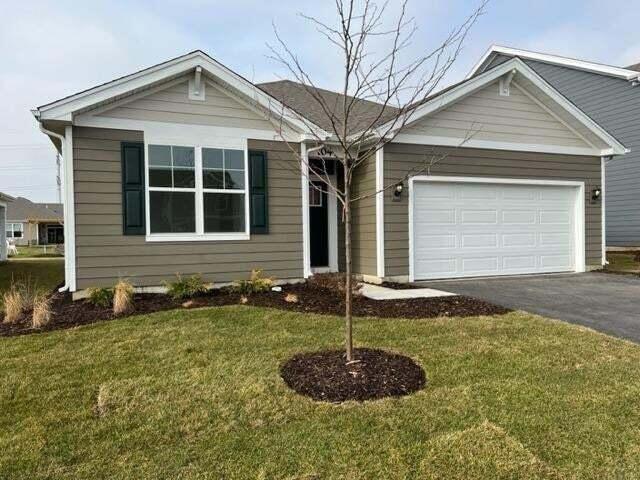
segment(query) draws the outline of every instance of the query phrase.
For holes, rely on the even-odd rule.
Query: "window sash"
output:
[[[154,140],[146,142],[145,169],[146,233],[147,241],[232,240],[238,240],[249,239],[250,220],[248,186],[249,181],[248,174],[248,149],[247,140],[243,140],[243,145],[212,146],[194,143],[190,144],[182,144],[171,141]],[[195,232],[185,233],[151,233],[150,204],[150,195],[152,191],[188,192],[195,193],[195,215],[196,221]],[[194,171],[195,179],[195,187],[155,187],[149,185],[149,172],[151,168],[149,154],[149,145],[193,148],[195,164],[193,169],[186,167]],[[243,199],[244,205],[244,230],[236,232],[205,232],[204,223],[204,196],[208,193],[218,193],[244,195]],[[225,170],[243,173],[243,188],[205,188],[203,178],[205,171],[224,171],[225,162],[223,154],[223,168],[204,168],[203,161],[203,149],[233,150],[242,152],[244,163],[244,169],[230,168]]]
[[[5,228],[5,232],[6,238],[13,238],[11,239],[19,238],[23,238],[24,234],[24,225],[21,223],[7,223]],[[17,232],[20,235],[16,235]]]

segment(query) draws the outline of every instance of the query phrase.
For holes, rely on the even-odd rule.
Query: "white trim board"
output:
[[[376,212],[376,253],[377,271],[376,273],[379,278],[384,278],[385,274],[385,256],[384,251],[385,247],[384,224],[384,163],[384,147],[380,147],[376,152],[375,160],[376,162],[376,194],[375,198]]]
[[[485,53],[475,65],[466,77],[468,79],[472,77],[481,70],[489,63],[490,57],[494,54],[498,54],[529,59],[541,62],[564,66],[584,71],[606,75],[628,80],[640,78],[640,72],[623,68],[592,62],[555,55],[496,45],[491,45]]]
[[[518,58],[513,58],[499,66],[473,77],[448,91],[435,97],[407,113],[405,118],[399,124],[409,125],[423,118],[436,113],[497,80],[505,75],[509,75],[515,72],[525,78],[540,91],[549,98],[608,147],[597,151],[596,155],[619,155],[629,152],[621,143],[547,83],[544,79]],[[390,122],[379,128],[380,133],[394,127],[394,123]],[[470,146],[475,139],[472,138],[463,145]],[[587,155],[594,155],[593,150],[588,150]],[[457,139],[456,145],[460,146],[461,139]],[[399,142],[397,137],[393,140]],[[405,135],[401,133],[397,136]]]
[[[575,147],[568,147],[540,144],[530,144],[503,142],[488,140],[471,139],[467,141],[461,146],[461,138],[427,135],[399,134],[394,138],[394,143],[402,143],[435,146],[485,149],[545,153],[584,156],[601,156],[603,151],[599,149],[595,149]],[[611,152],[605,154],[611,155]]]
[[[64,229],[65,241],[64,245],[65,259],[65,268],[66,282],[70,292],[76,292],[76,252],[75,213],[73,151],[73,127],[68,125],[65,129],[64,141],[65,143],[63,154],[63,170],[64,180],[63,184],[64,200]]]
[[[472,183],[526,185],[559,186],[572,187],[576,189],[575,215],[575,272],[586,272],[586,243],[585,198],[585,183],[578,181],[568,181],[548,180],[501,178],[479,177],[437,176],[420,175],[409,178],[409,195],[408,199],[409,211],[409,282],[415,281],[414,252],[414,229],[413,220],[414,186],[415,182]]]

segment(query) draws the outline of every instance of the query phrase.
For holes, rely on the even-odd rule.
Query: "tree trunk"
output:
[[[350,363],[353,359],[352,321],[352,261],[351,238],[351,214],[350,187],[348,179],[348,169],[345,167],[345,184],[344,189],[345,193],[344,202],[345,242],[345,334],[346,360]]]

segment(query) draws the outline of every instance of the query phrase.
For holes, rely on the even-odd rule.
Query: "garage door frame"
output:
[[[575,207],[575,229],[574,236],[576,244],[574,249],[576,258],[574,263],[576,272],[586,272],[585,249],[585,241],[586,237],[585,228],[585,183],[580,181],[543,180],[533,179],[500,178],[482,177],[439,176],[420,175],[409,178],[408,212],[409,218],[409,282],[415,281],[414,272],[414,227],[413,223],[414,195],[414,184],[418,182],[469,183],[497,184],[555,186],[574,187],[576,196]]]

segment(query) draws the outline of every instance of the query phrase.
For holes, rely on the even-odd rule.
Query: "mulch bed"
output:
[[[507,313],[512,310],[476,299],[462,296],[377,301],[361,296],[355,296],[353,302],[353,316],[364,316],[384,318],[410,318],[461,317],[502,314]],[[247,305],[267,307],[300,312],[333,315],[344,315],[344,299],[341,293],[309,283],[285,285],[282,292],[267,292],[249,295]],[[55,292],[52,298],[53,317],[49,324],[35,331],[30,325],[31,312],[26,312],[19,321],[14,324],[0,323],[0,336],[14,336],[75,327],[116,318],[110,308],[98,307],[84,300],[73,302],[70,295]],[[214,290],[203,296],[195,298],[186,304],[161,294],[136,294],[134,298],[135,314],[144,314],[178,308],[192,308],[240,304],[241,295],[226,288]],[[294,303],[285,301],[287,293],[295,294],[299,300]]]
[[[281,376],[287,385],[296,392],[318,401],[335,402],[342,402],[350,400],[361,401],[392,397],[404,396],[424,388],[426,381],[425,371],[409,357],[376,349],[359,348],[354,350],[354,362],[346,363],[346,355],[344,350],[334,350],[297,354],[282,365],[280,370]]]

